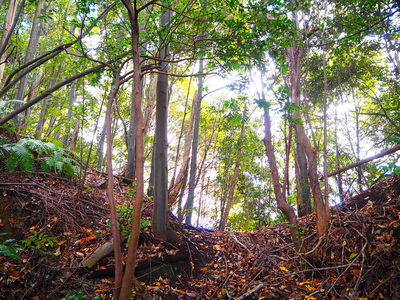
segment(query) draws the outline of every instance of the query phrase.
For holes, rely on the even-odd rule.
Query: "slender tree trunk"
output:
[[[132,93],[131,106],[130,119],[127,145],[128,143],[127,156],[127,160],[126,171],[125,176],[130,179],[134,180],[136,178],[135,175],[136,163],[135,159],[136,155],[136,141],[135,137],[136,127],[136,120],[134,104],[134,98]],[[155,106],[155,92],[153,92],[153,88],[151,86],[149,94],[147,98],[147,103],[146,108],[144,114],[144,136],[146,136],[148,128],[149,123]],[[141,90],[143,94],[143,92],[145,83],[144,76],[141,79]],[[141,51],[146,51],[146,42],[143,46],[139,46]],[[155,80],[154,91],[157,83]],[[144,97],[142,93],[141,98]]]
[[[169,98],[168,89],[168,74],[158,74],[157,87],[156,114],[155,144],[154,147],[154,195],[153,204],[152,227],[152,231],[155,237],[166,240],[167,238],[167,228],[169,227],[168,216],[168,178],[167,153],[168,117]],[[160,21],[160,27],[166,29],[169,27],[170,15],[170,11],[166,10],[161,16]],[[165,60],[169,55],[169,51],[168,46],[163,43],[160,46],[160,59]],[[163,72],[168,73],[169,67],[168,63],[164,62],[160,62],[160,70]]]
[[[185,107],[181,124],[181,128],[180,133],[178,139],[177,149],[175,159],[175,165],[173,169],[173,173],[171,177],[169,189],[169,203],[174,203],[176,198],[176,197],[172,196],[171,192],[175,185],[175,180],[179,162],[180,160],[180,151],[181,143],[183,138],[185,127],[187,113],[188,107],[190,89],[191,87],[192,77],[190,77],[185,103]],[[188,136],[192,131],[193,127],[192,120],[192,113],[190,118],[189,125]],[[184,151],[185,154],[186,144],[186,142],[189,146],[189,149],[191,149],[190,148],[191,140],[189,144],[186,138],[185,140]],[[189,150],[187,155],[189,158],[190,151],[190,150]],[[185,161],[184,157],[182,161]],[[175,192],[174,195],[176,194]]]
[[[298,124],[295,126],[298,137],[304,149],[308,160],[308,176],[314,200],[317,218],[317,228],[318,236],[320,237],[327,234],[329,226],[329,212],[323,198],[318,175],[317,155],[316,150],[312,147],[309,139],[306,134],[304,127]],[[300,94],[301,64],[302,52],[302,47],[294,46],[287,49],[287,54],[288,54],[291,85],[291,92],[292,102],[301,107]],[[299,111],[295,112],[296,117],[300,120],[302,119]]]
[[[133,104],[134,100],[133,98],[134,94],[132,94],[132,98],[131,101],[132,103],[131,108],[130,119],[128,135],[128,139],[127,160],[127,164],[125,176],[130,179],[135,179],[135,151],[136,147],[135,142],[136,142],[135,138],[136,128],[136,121],[134,105]]]
[[[7,11],[2,31],[2,35],[0,43],[0,83],[4,82],[3,81],[4,71],[6,65],[6,61],[8,53],[7,49],[13,26],[14,28],[17,21],[15,17],[17,9],[18,4],[18,0],[9,0],[8,8]]]
[[[107,126],[105,121],[104,120],[103,128],[100,135],[99,145],[98,156],[98,160],[97,167],[99,171],[101,171],[103,166],[104,152],[104,146],[106,131]]]
[[[322,50],[323,68],[324,87],[323,112],[323,165],[324,187],[324,202],[327,210],[329,213],[329,199],[328,164],[328,117],[327,113],[328,107],[328,84],[327,80],[326,59],[326,46],[324,45]],[[325,14],[326,12],[326,2],[325,4]],[[324,31],[323,35],[325,35],[325,27]]]
[[[265,102],[264,111],[264,124],[265,134],[264,143],[271,173],[271,178],[276,199],[278,207],[288,219],[290,225],[290,229],[292,237],[297,249],[299,248],[299,244],[298,237],[296,234],[297,228],[297,218],[295,212],[293,208],[287,201],[285,196],[284,191],[281,186],[279,174],[275,156],[274,151],[272,140],[271,123],[269,104]]]
[[[80,124],[80,120],[77,118],[76,118],[74,127],[70,142],[69,147],[69,148],[71,151],[75,151],[79,135]]]
[[[220,222],[219,230],[224,231],[226,227],[228,220],[228,218],[229,214],[234,202],[234,193],[236,186],[238,178],[241,158],[242,152],[242,141],[244,136],[245,130],[245,120],[243,120],[242,123],[241,130],[238,141],[238,147],[239,147],[236,154],[236,158],[234,170],[230,185],[229,186],[229,190],[226,203],[225,208],[223,212],[222,218]]]
[[[116,210],[116,202],[114,198],[114,178],[112,160],[113,139],[112,136],[112,119],[112,107],[120,85],[120,79],[119,74],[115,74],[114,84],[110,92],[108,101],[105,121],[106,125],[107,146],[107,150],[106,154],[107,158],[107,167],[108,181],[107,194],[110,206],[111,217],[112,225],[112,233],[114,244],[115,272],[114,295],[114,299],[118,299],[119,293],[119,288],[121,287],[123,271],[122,264],[122,258],[120,242],[120,236],[118,228],[118,216]]]
[[[67,116],[69,124],[70,123],[73,121],[73,112],[72,108],[75,102],[76,98],[76,82],[74,82],[70,85],[69,98],[69,103]],[[70,132],[71,130],[69,125],[68,123],[68,127],[66,129],[66,133],[63,137],[63,143],[66,147],[69,146]]]
[[[191,145],[193,141],[193,137],[194,123],[196,111],[196,101],[193,101],[189,123],[189,128],[186,129],[187,133],[185,139],[184,148],[182,156],[182,163],[178,174],[174,180],[173,186],[171,181],[171,184],[169,191],[169,204],[173,204],[179,196],[179,194],[182,190],[186,183],[186,180],[189,168],[190,157],[190,153]],[[178,146],[175,167],[175,171],[178,165],[179,151],[179,144]],[[183,134],[184,128],[184,119],[181,126],[181,135]],[[197,99],[197,93],[194,98]],[[182,138],[180,136],[179,140]]]
[[[203,94],[202,92],[203,88],[203,77],[200,75],[198,78],[198,89],[196,105],[196,112],[194,128],[192,146],[192,155],[190,168],[189,183],[189,190],[187,200],[185,207],[187,211],[185,215],[187,219],[184,221],[188,224],[192,224],[192,219],[194,199],[194,193],[196,185],[197,160],[198,148],[198,142],[200,122],[200,115],[201,105]],[[199,64],[199,73],[204,73],[203,61],[204,60],[200,59]]]
[[[302,145],[299,140],[297,133],[296,135],[296,141],[295,164],[296,174],[297,184],[296,182],[297,188],[297,193],[298,215],[299,217],[307,215],[311,213],[312,211],[310,195],[310,186],[308,182],[308,178],[307,171],[308,170],[307,163],[307,159]]]
[[[43,24],[43,19],[39,18],[41,16],[42,12],[43,0],[39,0],[36,5],[36,9],[31,30],[29,42],[24,61],[24,63],[31,61],[34,57],[38,46],[39,40],[41,33],[40,26],[42,22]],[[23,76],[20,81],[15,98],[19,100],[24,100],[25,97],[28,78],[27,76]],[[15,122],[17,126],[21,126],[23,124],[16,117]],[[16,109],[22,105],[17,102],[15,107]]]
[[[321,190],[318,173],[317,156],[317,149],[314,150],[302,124],[296,124],[295,128],[300,141],[304,149],[308,162],[308,176],[310,185],[314,200],[317,220],[317,233],[319,237],[326,235],[329,228],[329,203],[325,203],[323,195]],[[291,85],[291,94],[292,102],[301,107],[301,98],[300,85],[302,68],[301,64],[304,48],[301,46],[294,45],[286,49],[287,54]],[[292,18],[298,29],[298,19],[297,12],[293,11],[292,14]],[[300,111],[296,111],[295,115],[300,121],[302,119]]]
[[[133,87],[135,116],[136,120],[136,129],[135,133],[136,141],[135,151],[136,163],[136,191],[133,214],[132,229],[126,262],[126,265],[120,293],[119,300],[127,300],[131,299],[132,290],[132,286],[134,279],[134,272],[136,265],[136,260],[140,229],[141,212],[144,195],[144,124],[142,108],[142,86],[141,81],[142,75],[141,70],[139,46],[139,30],[138,17],[136,7],[134,8],[130,0],[122,0],[123,3],[128,12],[131,29],[131,37],[133,61],[134,81]]]
[[[335,108],[335,142],[336,162],[336,168],[339,169],[340,169],[341,165],[341,163],[339,147],[337,132],[338,132],[337,125],[338,120],[337,119],[337,113]],[[344,200],[344,194],[343,183],[342,174],[340,173],[338,173],[336,179],[338,187],[339,196],[341,204]]]

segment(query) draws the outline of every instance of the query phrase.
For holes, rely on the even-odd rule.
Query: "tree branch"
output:
[[[48,96],[55,91],[68,84],[76,80],[89,74],[97,71],[105,67],[105,65],[101,64],[73,76],[48,89],[41,94],[10,113],[0,120],[0,126],[4,124],[19,114]]]
[[[397,146],[390,148],[377,154],[365,159],[359,161],[337,170],[328,174],[327,176],[330,177],[338,174],[348,170],[364,164],[371,161],[384,156],[388,155],[397,151],[400,150],[400,145],[397,145]],[[323,180],[323,178],[320,179]]]

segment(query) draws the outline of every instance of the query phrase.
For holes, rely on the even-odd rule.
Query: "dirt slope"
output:
[[[179,224],[171,217],[174,228],[183,241],[181,245],[173,245],[153,238],[148,227],[144,227],[139,252],[139,263],[136,272],[141,288],[135,295],[136,299],[392,299],[400,299],[400,258],[399,252],[400,230],[400,178],[392,176],[370,188],[342,205],[331,209],[331,227],[328,236],[318,240],[315,231],[315,216],[311,215],[301,218],[299,234],[303,239],[301,252],[296,252],[291,241],[287,225],[283,224],[253,232],[217,232]],[[110,230],[107,224],[108,212],[106,195],[102,185],[105,179],[103,174],[92,172],[83,186],[76,182],[44,174],[0,174],[0,232],[12,232],[1,240],[14,237],[20,246],[21,261],[0,254],[0,299],[62,299],[67,296],[71,299],[111,299],[113,256],[102,259],[93,270],[82,268],[82,261],[88,257],[100,246],[110,240]],[[115,193],[120,204],[128,204],[131,196],[129,185],[116,179]],[[143,213],[145,218],[151,214],[151,203],[147,202]],[[26,243],[18,242],[25,237]]]

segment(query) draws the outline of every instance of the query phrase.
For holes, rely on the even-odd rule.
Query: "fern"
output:
[[[48,172],[54,171],[58,174],[64,174],[70,177],[74,175],[78,169],[77,165],[78,165],[77,161],[73,159],[68,157],[69,152],[64,149],[60,148],[56,148],[56,149],[51,156],[44,157],[41,162],[42,166],[42,170]]]
[[[4,166],[6,171],[8,171],[20,169],[24,171],[33,171],[34,167],[34,159],[30,152],[23,145],[18,143],[2,145],[1,144],[0,148],[2,148],[4,152],[3,154],[4,158]]]
[[[21,139],[16,143],[0,145],[0,159],[3,163],[5,171],[17,170],[28,171],[34,171],[35,166],[40,167],[41,171],[49,173],[54,172],[61,175],[65,175],[71,177],[76,173],[78,164],[76,160],[70,158],[70,153],[66,150],[60,147],[55,146],[52,142],[44,142],[39,140],[29,139]]]
[[[36,152],[38,156],[40,156],[44,154],[50,154],[55,151],[56,151],[57,147],[53,144],[48,142],[44,142],[39,140],[31,139],[22,139],[17,142],[19,143],[32,152]]]

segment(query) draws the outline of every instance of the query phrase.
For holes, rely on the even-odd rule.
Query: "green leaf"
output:
[[[17,253],[14,247],[9,246],[2,244],[0,244],[0,253],[8,257],[14,258],[18,260],[21,260],[20,256]]]
[[[352,259],[354,258],[359,254],[355,253],[351,253],[349,258]]]

